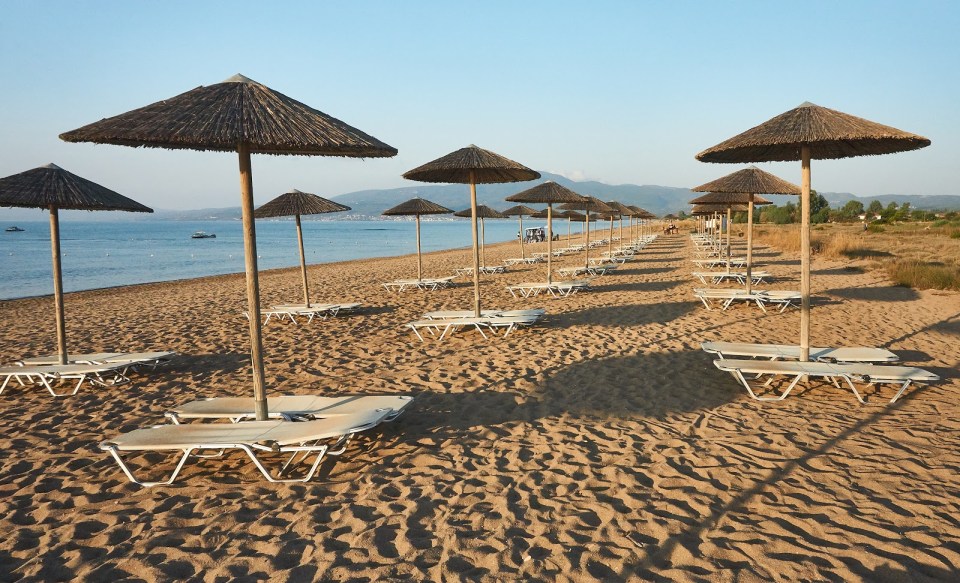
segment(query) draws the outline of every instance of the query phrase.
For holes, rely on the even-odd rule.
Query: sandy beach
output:
[[[67,336],[72,351],[173,350],[183,355],[172,364],[113,388],[83,388],[77,396],[54,399],[43,390],[10,387],[2,395],[0,481],[0,580],[395,581],[640,581],[956,581],[960,562],[960,293],[895,287],[878,271],[854,269],[856,262],[813,261],[813,346],[881,346],[942,377],[941,383],[912,389],[890,406],[891,387],[867,390],[867,404],[860,405],[849,391],[817,382],[780,402],[756,402],[698,346],[707,339],[796,344],[799,312],[767,313],[746,306],[707,312],[693,296],[690,237],[662,236],[619,270],[596,280],[592,291],[564,298],[514,299],[505,289],[511,283],[544,280],[544,265],[522,266],[481,280],[484,308],[546,308],[544,324],[499,339],[465,331],[444,342],[421,342],[402,325],[433,309],[469,309],[473,292],[466,277],[445,291],[387,293],[379,283],[416,274],[415,256],[311,266],[312,294],[316,301],[363,302],[362,312],[301,326],[271,322],[263,329],[268,394],[415,394],[416,400],[399,420],[358,436],[344,455],[328,459],[315,479],[299,485],[267,484],[241,454],[189,463],[174,485],[144,489],[129,482],[97,443],[124,431],[162,423],[164,410],[199,397],[251,395],[243,274],[67,294]],[[1,302],[0,362],[56,351],[51,297]],[[263,306],[301,301],[298,269],[261,273]],[[755,258],[777,278],[770,288],[798,289],[798,257],[766,247]],[[425,275],[445,276],[470,263],[469,249],[424,254]],[[517,243],[487,244],[487,264],[518,255]],[[160,456],[140,456],[161,471],[171,465]],[[560,267],[583,261],[577,256],[562,259]]]

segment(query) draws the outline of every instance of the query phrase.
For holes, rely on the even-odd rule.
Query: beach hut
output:
[[[68,362],[62,280],[59,223],[59,210],[114,210],[153,213],[152,209],[91,181],[78,176],[51,163],[47,165],[0,179],[0,206],[48,209],[49,214],[54,292],[54,301],[59,363],[64,365]]]
[[[383,216],[415,216],[416,230],[417,270],[417,281],[423,280],[422,271],[421,238],[420,228],[421,230],[420,217],[423,215],[446,214],[454,212],[452,210],[422,198],[417,197],[402,203],[383,212]]]
[[[761,198],[759,194],[799,195],[802,191],[800,187],[753,166],[691,189],[695,192],[707,192],[711,194],[689,201],[692,203],[723,200],[730,202],[741,203],[745,200],[748,206],[748,218],[746,272],[745,284],[747,293],[750,293],[752,285],[752,246],[754,207],[760,204],[772,204],[772,202]]]
[[[506,215],[486,205],[478,205],[476,208],[476,216],[479,220],[480,236],[480,265],[481,269],[486,267],[485,262],[485,219],[503,219],[508,217]],[[454,213],[454,216],[465,218],[471,218],[473,215],[473,210],[468,208]]]
[[[502,212],[503,215],[508,216],[517,216],[519,222],[518,229],[521,254],[521,259],[525,259],[524,238],[523,221],[523,216],[530,216],[535,215],[538,211],[524,205],[516,205]]]
[[[698,161],[718,163],[744,163],[778,161],[801,161],[801,315],[800,338],[801,361],[809,361],[810,323],[810,200],[812,159],[832,159],[903,152],[930,146],[930,140],[924,137],[834,110],[806,102],[799,106],[703,151],[695,156]]]
[[[63,133],[60,138],[68,142],[87,142],[137,147],[237,152],[239,160],[248,313],[250,317],[251,357],[256,418],[263,421],[268,418],[263,365],[259,287],[256,246],[251,153],[283,155],[328,156],[363,158],[396,156],[397,149],[341,121],[241,75],[236,75],[221,83],[199,87],[176,96]]]
[[[305,307],[310,308],[309,290],[305,258],[301,222],[301,215],[309,215],[349,211],[351,208],[313,194],[294,189],[289,192],[281,195],[258,208],[254,212],[255,218],[266,218],[290,216],[294,216],[295,220],[298,242]]]
[[[553,237],[552,224],[553,212],[552,205],[556,203],[567,203],[580,202],[585,197],[553,181],[547,181],[526,190],[509,196],[504,199],[511,202],[538,204],[547,204],[547,284],[552,284],[552,243]]]
[[[479,253],[476,208],[477,210],[476,184],[522,182],[536,179],[540,177],[539,173],[491,151],[471,145],[455,151],[402,174],[404,178],[424,182],[469,184],[470,190],[473,249],[474,305],[475,316],[480,318],[481,312],[479,285]]]

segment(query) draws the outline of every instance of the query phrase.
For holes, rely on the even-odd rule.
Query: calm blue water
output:
[[[131,222],[60,222],[64,290],[71,291],[244,272],[241,221],[144,221]],[[415,223],[411,221],[303,221],[304,245],[308,264],[415,253]],[[0,300],[49,294],[53,291],[49,226],[47,221],[17,223],[25,232],[0,232]],[[260,270],[299,265],[294,221],[256,221]],[[471,246],[469,221],[423,221],[421,228],[423,251],[429,251]],[[486,221],[486,241],[491,242],[514,240],[517,233],[517,220]],[[217,239],[191,239],[190,234],[199,230],[217,234]],[[542,226],[542,221],[524,220],[524,227]]]

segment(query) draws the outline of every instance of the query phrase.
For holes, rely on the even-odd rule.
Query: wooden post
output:
[[[254,397],[254,408],[257,421],[264,421],[268,419],[268,411],[265,390],[261,333],[262,331],[259,290],[253,196],[252,173],[249,144],[241,143],[238,147],[241,189],[241,204],[245,257],[246,287],[248,306]]]
[[[483,216],[478,220],[480,220],[480,226],[481,234],[480,238],[481,260],[481,267],[485,267],[485,222]]]
[[[301,218],[299,214],[295,214],[295,219],[298,239],[301,269],[304,294],[304,301],[307,308],[311,307],[310,303],[307,273],[305,259],[301,222]]]
[[[732,216],[732,206],[727,206],[727,222],[726,220],[727,227],[727,243],[726,247],[727,263],[727,273],[730,273],[731,269],[731,238]]]
[[[420,215],[416,213],[415,217],[416,229],[416,237],[417,259],[417,267],[418,281],[422,280],[422,268],[421,245],[420,220]]]
[[[589,206],[585,210],[585,238],[586,242],[585,247],[585,267],[589,268],[589,260],[590,238],[590,231],[589,227],[590,221]]]
[[[747,294],[751,294],[752,284],[752,244],[753,226],[754,204],[754,193],[749,193],[748,206],[748,221],[746,267],[746,290]]]
[[[552,282],[552,207],[552,203],[548,203],[547,212],[547,283],[549,286]]]
[[[811,154],[809,145],[803,144],[801,148],[802,176],[801,215],[801,295],[800,360],[805,362],[809,360],[810,338],[810,310],[811,272],[810,226],[811,184]]]
[[[609,215],[609,226],[608,249],[608,255],[612,256],[613,223],[614,221],[613,215]]]
[[[58,351],[59,363],[63,365],[67,364],[68,360],[65,326],[65,317],[63,297],[60,239],[58,213],[58,208],[51,204],[49,208],[50,216],[50,227],[52,262],[54,286],[55,320],[56,320]]]
[[[519,222],[519,234],[521,253],[521,259],[525,259],[524,240],[524,232],[522,224],[522,214],[518,214]]]
[[[477,201],[475,179],[475,173],[471,171],[469,176],[470,186],[471,209],[473,252],[473,268],[474,290],[474,304],[475,316],[479,318],[481,315],[481,309],[479,283],[480,252],[478,238],[477,209]]]
[[[624,245],[623,232],[623,216],[622,213],[619,217],[619,249],[622,250]]]

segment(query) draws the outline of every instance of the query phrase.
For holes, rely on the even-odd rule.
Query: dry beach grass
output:
[[[77,350],[170,348],[184,355],[174,364],[119,388],[82,390],[76,397],[55,399],[37,390],[8,389],[0,417],[0,526],[6,534],[0,553],[0,573],[11,580],[392,580],[569,581],[602,580],[755,581],[844,580],[956,581],[960,554],[960,407],[957,401],[960,292],[898,288],[878,269],[848,269],[850,261],[817,257],[814,264],[813,344],[858,344],[885,347],[944,378],[938,385],[912,389],[895,405],[886,406],[888,387],[860,407],[848,391],[817,383],[778,403],[755,403],[698,348],[704,339],[795,343],[799,314],[764,314],[745,306],[725,312],[703,310],[693,297],[688,236],[661,237],[622,269],[598,279],[594,291],[560,299],[513,299],[504,289],[510,283],[544,279],[540,264],[482,279],[486,307],[546,307],[549,315],[542,326],[488,341],[466,332],[444,343],[421,343],[401,326],[429,309],[469,308],[472,291],[466,282],[446,291],[385,294],[378,282],[412,275],[415,258],[375,259],[311,267],[312,288],[318,300],[364,302],[364,313],[300,327],[271,323],[264,329],[267,383],[271,394],[412,393],[417,399],[402,418],[358,439],[308,484],[268,485],[239,454],[190,464],[174,486],[145,489],[130,484],[95,444],[119,432],[162,422],[163,410],[196,397],[249,394],[243,278],[239,275],[67,294],[68,337]],[[50,297],[1,304],[0,358],[4,361],[54,350]],[[269,271],[261,275],[264,305],[299,299],[299,271]],[[795,254],[768,245],[756,259],[778,278],[772,287],[797,289]],[[426,254],[425,273],[442,276],[469,262],[468,250]],[[488,263],[518,254],[515,243],[487,246]]]

